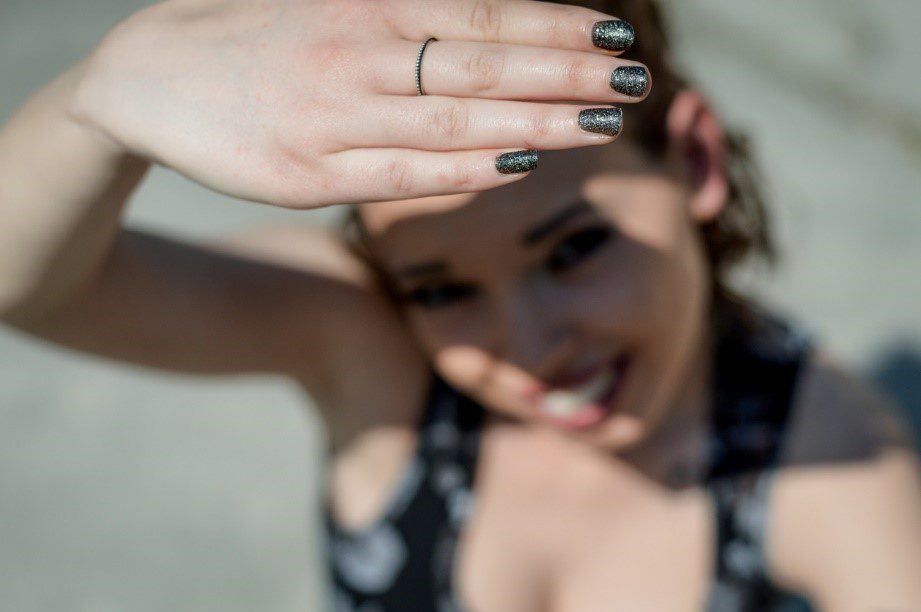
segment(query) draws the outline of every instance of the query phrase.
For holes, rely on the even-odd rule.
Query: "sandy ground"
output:
[[[306,399],[286,381],[262,378],[222,380],[184,378],[131,369],[60,351],[0,330],[0,609],[20,611],[315,610],[323,599],[324,582],[316,567],[321,545],[314,507],[324,446],[323,433]],[[921,409],[921,206],[921,80],[917,79],[921,3],[911,0],[865,3],[832,1],[742,3],[731,0],[672,0],[669,5],[679,44],[679,59],[701,82],[732,123],[751,132],[766,167],[786,258],[776,276],[752,275],[747,282],[767,300],[797,318],[838,357],[883,383],[917,414]],[[34,89],[86,52],[106,29],[144,3],[133,0],[32,1],[0,0],[0,117],[5,117]],[[155,171],[128,214],[132,224],[194,239],[268,222],[315,222],[336,213],[308,214],[269,210],[211,194],[166,171]]]

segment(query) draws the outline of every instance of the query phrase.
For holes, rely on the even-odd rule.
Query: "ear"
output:
[[[691,90],[684,90],[677,95],[672,103],[667,116],[667,128],[669,140],[669,159],[675,163],[679,171],[692,187],[692,196],[689,206],[692,217],[700,222],[710,221],[720,214],[728,200],[729,186],[726,168],[727,147],[723,128],[712,109],[698,92]]]

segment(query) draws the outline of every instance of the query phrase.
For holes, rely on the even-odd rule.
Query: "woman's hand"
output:
[[[640,100],[649,88],[648,72],[637,64],[612,57],[632,41],[632,29],[620,22],[596,27],[596,23],[616,18],[583,8],[526,0],[169,0],[142,10],[113,30],[87,61],[70,111],[81,123],[109,137],[122,151],[169,166],[206,186],[237,197],[297,208],[477,191],[499,186],[525,176],[498,172],[496,161],[501,153],[523,149],[558,149],[611,142],[619,131],[620,115],[609,105]],[[414,68],[420,44],[429,37],[437,37],[425,51],[421,76],[426,96],[417,95]],[[580,128],[580,111],[600,105],[608,110],[585,115]]]

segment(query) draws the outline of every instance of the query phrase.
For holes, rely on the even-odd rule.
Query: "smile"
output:
[[[583,376],[573,383],[565,386],[555,386],[535,396],[536,409],[544,419],[552,424],[568,429],[585,429],[598,425],[610,414],[613,401],[623,384],[629,360],[625,356],[596,368],[592,372]]]

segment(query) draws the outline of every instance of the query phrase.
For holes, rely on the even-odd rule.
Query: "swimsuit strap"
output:
[[[765,553],[770,487],[789,420],[797,379],[809,352],[809,343],[805,338],[781,322],[762,315],[758,320],[729,328],[718,343],[714,374],[715,397],[712,422],[711,453],[708,488],[715,510],[717,539],[715,579],[708,612],[749,612],[775,610],[776,603],[790,597],[774,586],[769,579]]]
[[[456,597],[457,592],[453,585],[454,567],[457,557],[457,545],[464,525],[472,512],[474,501],[473,491],[479,447],[485,415],[484,409],[468,398],[461,395],[436,376],[436,385],[442,386],[445,392],[439,395],[441,401],[433,405],[421,432],[422,442],[420,453],[428,465],[427,469],[432,490],[436,492],[444,509],[444,519],[434,537],[434,545],[431,560],[431,574],[439,612],[461,612],[462,608]]]
[[[334,592],[334,612],[381,612],[393,610],[410,610],[421,612],[453,612],[461,610],[454,599],[451,581],[457,538],[472,506],[472,483],[483,410],[459,394],[434,374],[424,410],[418,423],[419,436],[415,452],[385,512],[379,521],[359,532],[342,530],[327,514],[327,525]]]

